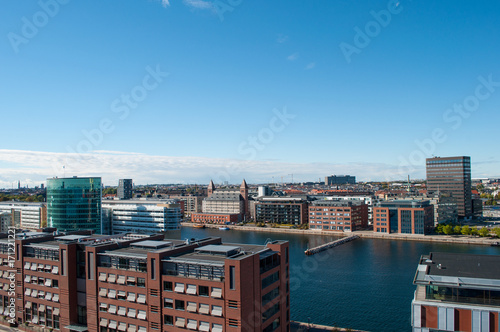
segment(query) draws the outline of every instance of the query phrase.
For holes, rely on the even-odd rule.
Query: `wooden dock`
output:
[[[332,248],[359,238],[359,236],[357,235],[353,235],[348,237],[343,238],[312,248],[306,250],[305,253],[307,255],[313,255],[319,252]]]

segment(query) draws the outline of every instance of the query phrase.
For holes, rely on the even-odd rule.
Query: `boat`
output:
[[[494,242],[490,244],[492,245],[490,246],[500,246],[500,242]]]
[[[197,228],[205,228],[205,225],[203,224],[196,224],[192,227]]]
[[[228,227],[219,227],[219,230],[230,230],[230,228]]]

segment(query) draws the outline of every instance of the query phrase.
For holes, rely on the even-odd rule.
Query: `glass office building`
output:
[[[49,227],[54,227],[61,231],[66,230],[93,230],[96,234],[101,234],[101,200],[102,190],[100,177],[75,177],[71,178],[53,178],[47,179],[47,222]]]

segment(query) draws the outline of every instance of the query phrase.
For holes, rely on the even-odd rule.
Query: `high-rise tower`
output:
[[[459,218],[468,218],[472,216],[471,172],[470,157],[466,156],[458,156],[456,157],[436,157],[426,159],[427,189],[429,193],[445,192],[451,194],[457,204]]]

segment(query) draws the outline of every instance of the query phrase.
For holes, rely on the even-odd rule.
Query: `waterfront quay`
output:
[[[249,226],[225,225],[223,226],[227,228],[242,231],[247,231],[258,232],[299,234],[308,235],[316,235],[334,237],[342,237],[356,235],[362,238],[384,239],[388,240],[411,241],[417,241],[443,243],[469,244],[476,245],[491,245],[500,240],[493,238],[486,238],[461,235],[429,235],[409,234],[387,233],[376,233],[372,231],[359,231],[340,233],[328,232],[330,231],[312,230],[309,229],[305,230],[286,228],[279,228]],[[222,225],[212,224],[203,224],[207,228],[213,228],[218,229]],[[187,227],[194,227],[195,223],[184,222],[180,225]]]

